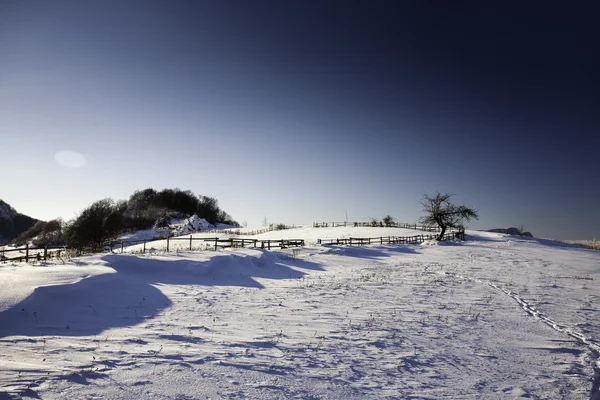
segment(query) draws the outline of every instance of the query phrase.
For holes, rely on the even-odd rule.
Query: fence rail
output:
[[[54,246],[32,247],[27,244],[25,248],[7,249],[2,249],[0,252],[0,262],[14,261],[19,262],[26,261],[24,262],[35,261],[46,261],[55,258],[60,258],[61,254],[65,254],[68,248],[64,246]],[[12,254],[17,253],[17,256]]]
[[[280,228],[281,224],[268,227],[245,232],[240,230],[239,228],[231,228],[223,230],[211,230],[207,232],[218,234],[224,234],[242,236],[248,236],[257,235],[269,232],[276,231],[281,231],[281,230],[298,228],[301,226],[291,225],[285,225],[285,228]]]
[[[287,239],[265,240],[250,238],[229,238],[223,239],[218,237],[208,238],[190,237],[168,237],[157,241],[166,241],[165,252],[175,251],[201,249],[217,250],[231,248],[238,248],[283,249],[291,247],[305,247],[305,239]],[[154,247],[147,247],[158,240],[143,240],[125,240],[106,243],[98,248],[92,249],[73,249],[61,246],[32,247],[27,244],[25,248],[13,249],[1,249],[0,254],[0,262],[45,261],[50,259],[57,258],[70,252],[74,254],[81,254],[85,252],[100,252],[104,251],[124,253],[127,246],[142,245],[139,252],[143,254],[156,251]],[[416,244],[435,239],[438,235],[421,235],[408,236],[385,236],[365,238],[355,238],[317,239],[317,244],[328,245],[338,245],[361,246],[373,244]],[[441,240],[465,240],[465,234],[463,230],[452,230],[446,232]],[[19,253],[11,258],[10,253]],[[184,243],[178,247],[176,243]]]
[[[405,223],[395,222],[390,223],[386,225],[382,222],[354,222],[347,221],[343,222],[314,222],[312,226],[316,228],[331,227],[385,227],[400,228],[417,230],[429,232],[440,232],[441,228],[434,226],[426,226],[422,225]]]
[[[169,237],[161,240],[166,241],[166,246],[165,251],[170,252],[175,246],[173,242],[185,242],[184,246],[175,247],[177,249],[183,249],[191,251],[194,249],[194,243],[200,242],[205,244],[204,248],[215,250],[229,248],[259,248],[264,249],[298,247],[306,245],[304,239],[290,239],[264,240],[248,238],[232,238],[222,239],[217,237],[211,238],[201,238],[190,236],[188,237]],[[104,249],[112,252],[116,250],[123,253],[126,246],[138,245],[142,244],[141,254],[145,254],[148,251],[153,250],[147,248],[147,244],[157,241],[139,240],[127,240],[125,241],[118,241],[109,243],[104,246]]]
[[[317,243],[324,245],[338,245],[361,246],[375,244],[419,244],[429,240],[437,239],[438,235],[416,235],[412,236],[384,236],[368,238],[352,238],[326,239],[325,240],[319,239]],[[448,240],[464,240],[464,231],[454,231],[445,233],[441,240],[447,241]]]

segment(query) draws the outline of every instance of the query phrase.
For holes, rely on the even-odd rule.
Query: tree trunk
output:
[[[441,241],[442,240],[446,230],[446,226],[444,225],[441,226],[441,231],[438,237],[437,238],[438,241]]]

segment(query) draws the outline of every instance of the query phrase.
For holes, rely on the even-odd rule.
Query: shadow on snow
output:
[[[227,286],[258,288],[264,287],[254,278],[275,279],[298,279],[307,274],[294,268],[322,270],[319,264],[303,260],[282,258],[275,253],[261,251],[259,256],[231,254],[216,255],[204,261],[187,258],[165,256],[157,259],[127,255],[107,255],[101,258],[116,272],[86,278],[73,284],[39,287],[28,297],[8,310],[0,313],[0,337],[19,335],[30,336],[58,335],[63,336],[81,336],[96,335],[109,328],[132,326],[155,316],[173,303],[157,288],[164,284],[177,285]]]
[[[421,254],[416,250],[416,246],[410,245],[396,245],[392,246],[372,245],[362,247],[357,246],[323,245],[323,247],[329,249],[326,253],[353,257],[371,259],[378,259],[390,257],[395,253],[414,254]]]

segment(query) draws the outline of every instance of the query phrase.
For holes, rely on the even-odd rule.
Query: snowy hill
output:
[[[600,334],[600,288],[600,252],[546,240],[470,231],[471,241],[429,245],[404,245],[352,247],[310,245],[306,248],[273,252],[252,249],[174,253],[151,256],[104,254],[75,258],[63,265],[48,263],[44,267],[5,264],[0,271],[0,391],[25,398],[61,399],[66,398],[193,398],[460,399],[588,399],[595,366],[598,361]],[[334,237],[397,235],[392,228],[301,228],[258,235],[312,239]]]

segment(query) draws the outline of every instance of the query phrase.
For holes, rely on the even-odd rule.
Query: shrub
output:
[[[39,235],[41,235],[47,223],[43,221],[38,221],[30,228],[21,234],[15,239],[14,243],[18,246],[24,245]]]
[[[96,202],[82,212],[67,228],[65,234],[66,243],[70,246],[82,250],[101,250],[105,242],[115,238],[123,229],[123,222],[122,218],[111,199],[105,199]]]
[[[394,223],[394,219],[389,214],[382,219],[382,221],[385,226],[385,227],[389,227],[393,225]]]

